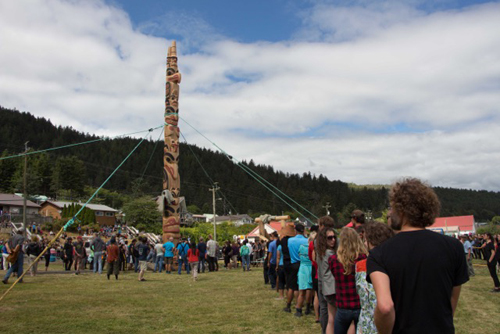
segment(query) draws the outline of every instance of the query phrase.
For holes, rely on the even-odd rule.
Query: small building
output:
[[[13,194],[0,194],[0,216],[15,215],[23,215],[24,201],[23,197]],[[41,206],[29,200],[26,200],[26,215],[37,215],[40,207]]]
[[[272,221],[268,224],[264,224],[265,229],[268,234],[272,234],[274,232],[278,232],[278,235],[284,226],[281,221]],[[246,235],[246,238],[251,242],[255,242],[259,239],[265,240],[265,237],[261,237],[259,231],[259,226],[256,226],[251,232]]]
[[[94,212],[96,216],[96,222],[101,225],[114,225],[116,222],[116,215],[119,211],[105,205],[97,204],[87,204],[86,207]],[[64,206],[69,206],[72,204],[79,205],[83,206],[83,203],[71,202],[57,201],[53,201],[49,200],[42,203],[39,210],[39,213],[44,216],[50,216],[56,219],[61,219],[61,213]]]
[[[474,216],[470,215],[468,216],[442,217],[437,218],[432,226],[428,227],[428,229],[444,233],[445,234],[454,234],[458,235],[467,234],[473,234],[476,232],[475,225]]]

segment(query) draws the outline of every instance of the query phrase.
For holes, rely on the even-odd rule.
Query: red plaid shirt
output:
[[[338,308],[347,309],[360,309],[361,307],[359,297],[356,290],[355,277],[355,265],[352,266],[350,275],[344,275],[345,271],[343,265],[339,262],[336,254],[331,256],[328,261],[330,269],[335,279],[336,287],[336,304]],[[366,258],[366,254],[361,254],[355,261],[355,263]]]

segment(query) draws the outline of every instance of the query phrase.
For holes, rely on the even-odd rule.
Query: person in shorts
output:
[[[291,312],[291,302],[293,301],[294,295],[297,299],[299,290],[298,281],[298,274],[300,266],[300,260],[299,251],[300,245],[304,245],[308,248],[308,239],[304,235],[305,227],[299,223],[295,225],[296,236],[288,239],[288,249],[290,256],[290,262],[291,264],[287,273],[287,277],[286,278],[288,290],[287,293],[287,305],[284,311],[287,312]],[[295,310],[298,312],[300,310]]]
[[[163,245],[164,254],[165,258],[166,274],[171,274],[171,269],[174,255],[173,250],[175,246],[173,242],[173,237],[169,237],[169,240],[165,243]]]
[[[142,241],[136,246],[137,248],[138,257],[139,265],[139,273],[138,280],[141,281],[145,281],[144,276],[144,275],[147,270],[147,259],[149,252],[149,247],[147,244],[147,240],[146,238],[141,236],[138,241]]]

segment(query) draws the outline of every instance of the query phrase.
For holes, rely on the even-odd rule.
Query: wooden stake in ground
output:
[[[179,132],[178,123],[179,101],[179,85],[181,81],[181,75],[178,70],[177,61],[176,42],[172,41],[172,46],[168,48],[166,77],[165,122],[164,134],[165,138],[164,151],[163,188],[163,194],[162,198],[163,202],[163,222],[162,226],[163,232],[163,241],[166,242],[171,236],[177,241],[180,237],[180,178],[178,170],[179,152]]]

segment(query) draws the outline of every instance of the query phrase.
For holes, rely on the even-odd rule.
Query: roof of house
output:
[[[435,223],[428,228],[449,228],[458,227],[460,231],[474,231],[474,216],[470,215],[468,216],[443,217],[436,218]]]
[[[86,206],[90,209],[94,211],[95,211],[118,212],[119,211],[108,206],[100,204],[90,204],[90,203]],[[42,206],[46,203],[50,203],[59,208],[60,209],[62,209],[65,205],[68,206],[72,204],[76,204],[83,205],[83,203],[74,202],[58,201],[46,201],[41,204]]]
[[[23,207],[24,203],[24,198],[13,194],[0,194],[0,205],[4,205],[13,206]],[[27,199],[26,203],[27,207],[41,208],[39,207],[41,206]]]

